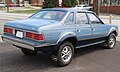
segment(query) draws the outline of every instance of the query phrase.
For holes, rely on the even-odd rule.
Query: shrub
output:
[[[59,5],[59,0],[44,0],[43,7],[44,8],[49,8],[58,7]],[[62,3],[63,7],[72,7],[76,5],[77,4],[77,0],[63,0],[63,5]]]

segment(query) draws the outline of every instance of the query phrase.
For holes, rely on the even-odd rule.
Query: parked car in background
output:
[[[4,33],[2,37],[3,41],[9,42],[10,43],[17,47],[26,55],[33,55],[37,54],[38,51],[41,51],[45,53],[50,51],[54,54],[52,54],[52,59],[60,66],[65,66],[69,64],[74,56],[75,49],[76,49],[97,44],[103,44],[106,48],[113,49],[116,43],[116,38],[118,35],[118,27],[114,25],[108,24],[104,24],[97,16],[94,12],[81,10],[70,8],[50,8],[46,9],[42,9],[38,12],[34,14],[28,18],[24,20],[11,21],[4,24]]]
[[[87,5],[76,5],[74,8],[81,10],[89,10],[87,11],[92,10],[92,7],[86,4]]]
[[[0,3],[0,8],[3,7],[7,6],[3,3]]]

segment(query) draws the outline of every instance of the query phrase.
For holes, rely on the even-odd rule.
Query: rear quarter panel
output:
[[[67,32],[69,34],[70,33],[75,33],[74,30],[75,32],[75,28],[74,25],[67,25],[59,23],[58,24],[50,25],[45,26],[40,28],[40,30],[42,30],[44,37],[46,43],[54,44],[58,44],[56,43],[61,40],[61,39],[67,35]]]

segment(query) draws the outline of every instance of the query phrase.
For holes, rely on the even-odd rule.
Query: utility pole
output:
[[[93,3],[93,10],[98,16],[99,14],[99,10],[98,12],[99,6],[98,4],[99,4],[98,0],[94,0]]]
[[[80,4],[79,0],[77,0],[78,6]]]
[[[6,0],[7,6],[7,11],[9,14],[9,5],[7,1],[8,0]]]

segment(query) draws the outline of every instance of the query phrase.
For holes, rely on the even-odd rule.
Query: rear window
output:
[[[54,20],[59,21],[63,18],[66,13],[65,11],[41,11],[37,13],[30,17],[30,18],[37,19],[41,19]]]

